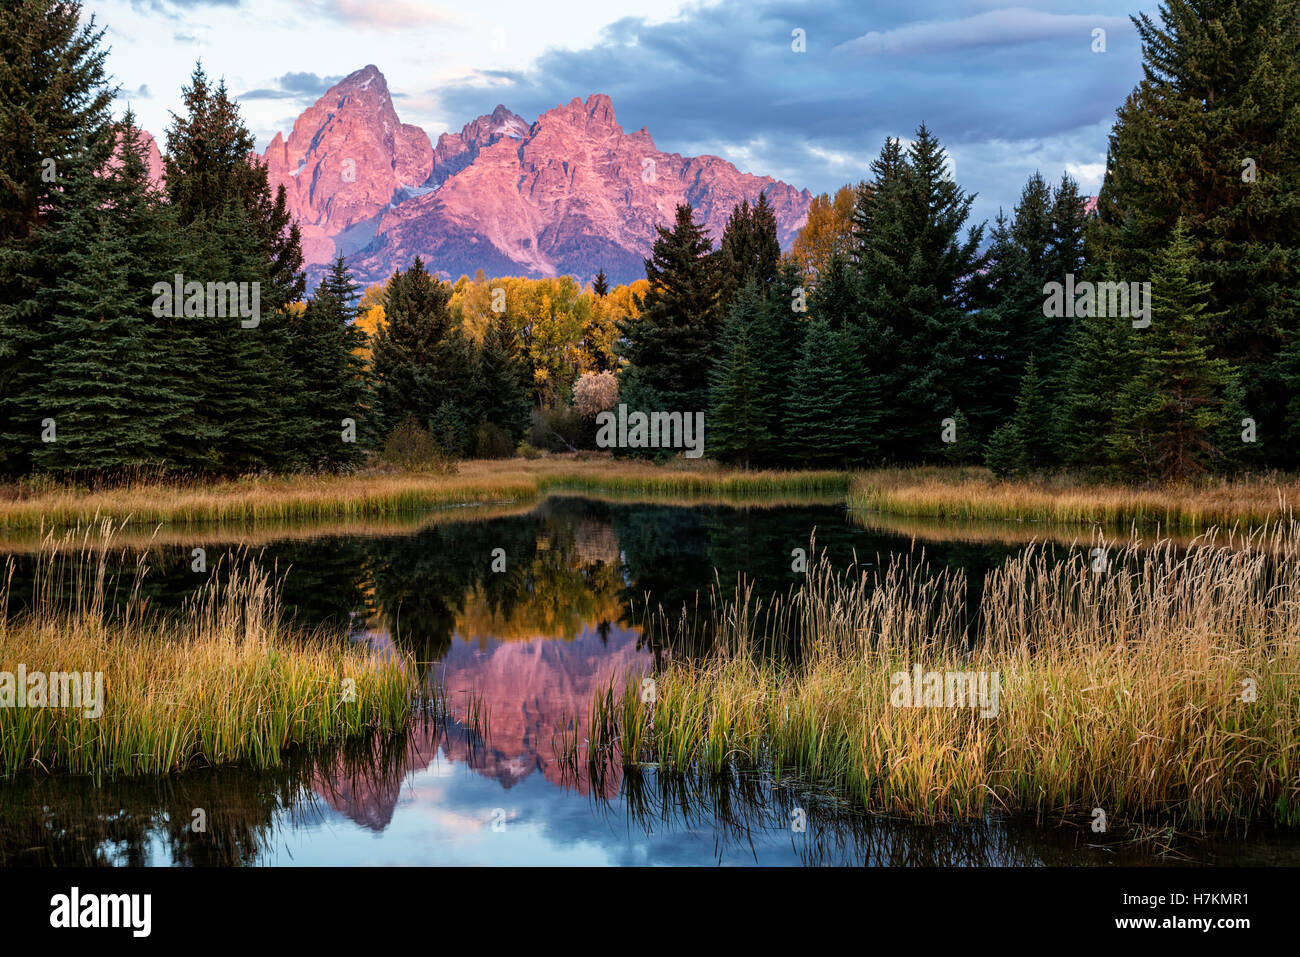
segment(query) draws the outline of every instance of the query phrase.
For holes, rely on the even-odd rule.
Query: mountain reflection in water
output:
[[[696,780],[658,774],[654,768],[592,774],[561,760],[561,741],[582,727],[596,689],[652,669],[661,638],[642,629],[646,609],[706,606],[711,586],[729,590],[742,573],[761,597],[786,592],[801,577],[791,570],[791,550],[815,542],[837,563],[883,563],[905,555],[962,570],[975,597],[986,572],[1023,546],[969,534],[946,541],[929,530],[922,545],[906,532],[871,529],[836,505],[766,508],[676,507],[553,497],[533,507],[445,511],[394,530],[246,539],[213,529],[148,545],[150,570],[143,592],[155,609],[177,609],[200,581],[189,568],[191,548],[204,546],[213,565],[256,560],[279,570],[286,609],[301,625],[345,630],[351,640],[405,653],[419,663],[421,683],[446,697],[446,718],[417,720],[405,735],[349,743],[317,753],[290,752],[276,770],[204,769],[164,778],[106,780],[28,775],[0,782],[0,864],[66,865],[429,864],[1094,864],[1194,860],[1242,863],[1297,863],[1300,847],[1294,839],[1253,834],[1247,839],[1175,840],[1173,856],[1111,836],[1101,848],[1086,826],[1044,826],[1004,821],[924,827],[855,812],[834,798],[756,773]],[[14,602],[30,592],[33,554],[15,546]],[[137,557],[128,550],[120,556],[120,589],[128,592]],[[492,572],[493,549],[505,551],[506,571]],[[192,830],[195,808],[205,811],[207,831]],[[791,828],[801,811],[807,829]]]

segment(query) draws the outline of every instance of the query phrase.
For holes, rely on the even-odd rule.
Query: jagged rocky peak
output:
[[[690,204],[716,240],[735,204],[766,193],[776,212],[781,242],[786,248],[805,219],[812,195],[775,179],[743,172],[719,157],[685,157],[659,151],[644,126],[629,135],[619,125],[610,96],[596,92],[545,111],[532,123],[501,104],[432,142],[422,129],[400,121],[382,71],[369,64],[342,79],[299,116],[287,138],[278,133],[264,155],[273,185],[284,185],[291,209],[301,225],[306,262],[316,271],[341,251],[364,282],[383,278],[418,254],[446,276],[482,270],[498,274],[550,275],[570,273],[588,277],[600,263],[613,281],[627,281],[641,274],[658,226],[670,224],[677,204]]]

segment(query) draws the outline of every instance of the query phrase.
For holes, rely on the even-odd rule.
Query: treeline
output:
[[[715,250],[684,206],[656,242],[643,315],[627,327],[620,401],[661,411],[707,409],[708,454],[747,465],[844,465],[984,462],[1004,477],[1060,469],[1151,481],[1252,467],[1295,468],[1300,425],[1300,142],[1300,7],[1280,0],[1254,3],[1250,18],[1226,15],[1242,4],[1169,1],[1161,22],[1138,18],[1148,76],[1118,112],[1097,216],[1087,216],[1085,201],[1068,175],[1053,187],[1035,173],[1010,217],[999,215],[985,242],[984,225],[967,226],[972,197],[952,181],[943,147],[923,125],[905,151],[894,139],[884,145],[866,182],[817,199],[788,259],[781,260],[766,203],[737,210]]]
[[[601,272],[586,289],[571,277],[439,280],[419,261],[361,295],[340,258],[306,301],[299,236],[227,91],[196,69],[166,136],[164,188],[152,186],[131,114],[114,122],[100,34],[74,4],[21,0],[0,14],[0,473],[114,473],[138,469],[208,473],[356,468],[374,451],[503,457],[529,447],[596,448],[595,414],[620,404],[641,412],[706,413],[707,455],[740,465],[785,467],[984,462],[1002,476],[1062,470],[1149,480],[1300,463],[1300,11],[1285,0],[1166,0],[1159,19],[1137,17],[1147,76],[1119,110],[1095,216],[1072,179],[1029,178],[1014,209],[989,225],[969,223],[973,198],[951,177],[944,147],[923,124],[907,146],[887,140],[864,181],[813,201],[807,224],[784,257],[767,197],[737,206],[716,246],[684,205],[658,234],[642,281],[611,289]],[[616,448],[616,454],[670,455],[673,448]]]
[[[108,473],[135,470],[227,473],[346,466],[359,460],[359,443],[343,441],[344,419],[362,421],[366,391],[352,352],[356,339],[348,322],[352,285],[332,276],[302,308],[288,308],[303,298],[302,252],[281,191],[271,192],[264,166],[248,161],[255,145],[226,89],[196,68],[166,135],[163,189],[150,182],[144,148],[130,112],[118,122],[108,114],[115,92],[105,76],[102,31],[79,25],[80,5],[24,0],[0,12],[0,57],[4,64],[0,176],[0,464],[3,472]]]
[[[79,23],[79,4],[23,0],[0,14],[0,474],[231,474],[355,468],[409,417],[419,430],[438,429],[444,454],[512,454],[528,426],[529,383],[509,324],[493,321],[471,342],[447,309],[454,290],[416,263],[387,282],[381,306],[388,319],[372,342],[358,318],[358,291],[341,258],[307,299],[300,241],[281,188],[273,192],[236,103],[197,67],[166,135],[162,189],[150,182],[144,144],[130,112],[116,122],[109,113],[116,93],[104,71],[103,31]]]

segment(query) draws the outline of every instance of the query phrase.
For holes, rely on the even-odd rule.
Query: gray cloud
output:
[[[952,20],[936,20],[911,23],[885,31],[873,31],[836,46],[833,51],[864,55],[891,56],[926,55],[980,47],[1001,48],[1043,41],[1077,41],[1085,37],[1090,40],[1094,29],[1125,30],[1130,24],[1127,18],[1086,14],[1061,14],[1023,8],[1002,8]]]
[[[661,150],[718,154],[753,172],[771,174],[820,193],[861,178],[887,136],[908,137],[924,121],[955,156],[959,183],[978,194],[976,218],[992,218],[999,205],[1011,208],[1026,178],[1042,163],[1044,176],[1058,179],[1066,163],[1092,165],[1104,158],[1106,125],[1141,76],[1139,45],[1129,20],[1129,0],[1099,0],[1091,13],[1062,10],[1061,0],[1022,0],[1015,8],[978,0],[916,0],[900,9],[873,10],[851,0],[832,0],[810,9],[786,0],[724,0],[711,7],[689,7],[679,19],[657,24],[632,16],[606,26],[598,43],[585,50],[550,50],[522,72],[480,73],[434,91],[446,116],[467,120],[502,103],[529,119],[574,97],[597,92],[609,93],[624,129],[648,128]],[[1107,29],[1107,53],[1092,53],[1092,29]],[[792,30],[804,30],[807,52],[793,52]],[[1154,10],[1156,0],[1140,0],[1139,6]]]
[[[240,94],[239,98],[247,100],[268,99],[289,99],[313,102],[335,84],[343,79],[343,75],[327,76],[323,77],[311,72],[289,72],[273,80],[274,87],[256,89]]]
[[[184,15],[185,11],[204,6],[237,8],[242,5],[243,0],[131,0],[130,4],[132,8],[141,13],[161,15],[165,17],[173,18]]]

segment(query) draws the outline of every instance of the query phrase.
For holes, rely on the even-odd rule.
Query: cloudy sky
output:
[[[924,121],[950,150],[959,183],[978,194],[976,219],[988,219],[1013,205],[1026,178],[1037,168],[1054,181],[1067,169],[1088,193],[1098,190],[1113,113],[1141,76],[1139,46],[1128,14],[1156,10],[1156,0],[915,0],[886,4],[856,0],[561,0],[545,4],[536,0],[85,0],[112,47],[108,66],[143,125],[161,138],[195,60],[201,58],[209,74],[226,78],[262,148],[335,81],[371,62],[384,72],[401,119],[423,126],[433,139],[501,103],[528,119],[575,96],[608,93],[623,129],[648,128],[660,150],[721,155],[748,172],[772,175],[819,193],[862,178],[886,137],[907,137]],[[1105,52],[1095,52],[1097,30],[1104,31]]]

